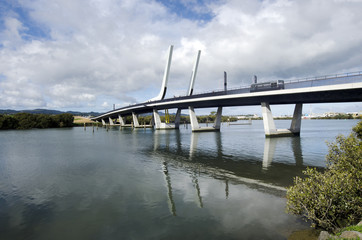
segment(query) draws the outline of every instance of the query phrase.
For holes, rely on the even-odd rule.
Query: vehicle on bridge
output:
[[[284,80],[279,80],[277,81],[265,82],[261,83],[257,83],[251,84],[250,91],[251,92],[265,91],[274,90],[284,89]]]

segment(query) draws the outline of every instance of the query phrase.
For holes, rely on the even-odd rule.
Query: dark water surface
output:
[[[333,141],[338,134],[349,134],[358,121],[352,120],[304,120],[300,137],[265,139],[262,121],[254,121],[252,125],[222,126],[221,132],[193,133],[182,125],[180,130],[156,131],[149,129],[126,129],[112,128],[108,131],[104,128],[95,129],[94,134],[91,127],[83,128],[5,131],[0,131],[0,239],[276,239],[287,239],[292,232],[309,227],[299,218],[285,213],[285,188],[293,183],[293,176],[300,175],[306,166],[325,167],[324,159],[328,149],[325,141]],[[276,121],[277,127],[287,128],[289,121]]]

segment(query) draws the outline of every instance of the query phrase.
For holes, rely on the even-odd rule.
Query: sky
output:
[[[339,73],[362,71],[362,0],[178,0],[0,0],[0,109],[14,109],[18,110],[39,108],[66,111],[92,111],[103,112],[111,110],[114,103],[117,108],[147,100],[159,94],[169,46],[174,45],[173,55],[166,98],[186,94],[197,51],[202,51],[194,89],[194,93],[223,89],[223,71],[228,72],[228,88],[234,88],[249,85],[256,74],[259,81],[284,80]],[[333,111],[346,112],[362,111],[362,103],[310,104],[304,106],[304,112],[320,113]],[[261,114],[261,106],[249,107],[225,108],[224,114]],[[272,106],[277,115],[292,114],[293,106]]]

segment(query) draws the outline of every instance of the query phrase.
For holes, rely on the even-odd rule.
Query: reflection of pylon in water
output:
[[[173,198],[172,188],[171,183],[171,177],[170,177],[166,162],[163,162],[163,167],[162,165],[164,176],[165,176],[168,190],[168,202],[169,208],[173,216],[175,216],[177,215],[176,212],[175,204]]]
[[[168,110],[169,109],[165,109],[165,123],[170,123],[170,118]]]

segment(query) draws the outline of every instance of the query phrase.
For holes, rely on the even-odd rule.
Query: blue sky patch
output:
[[[35,21],[31,17],[29,14],[29,10],[23,7],[15,0],[0,0],[0,31],[3,31],[5,28],[5,21],[4,21],[6,17],[12,17],[18,19],[23,25],[24,29],[21,33],[23,40],[40,39],[49,39],[50,37],[49,32],[45,26]]]
[[[173,13],[182,18],[193,20],[209,22],[214,16],[214,15],[207,5],[212,2],[218,2],[218,0],[211,1],[199,0],[164,0],[155,0],[158,2],[162,4],[169,9],[169,11]]]

